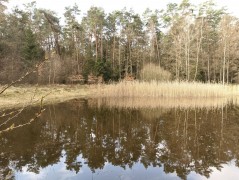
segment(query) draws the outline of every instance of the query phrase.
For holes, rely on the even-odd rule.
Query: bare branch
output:
[[[14,123],[9,127],[8,128],[1,131],[0,132],[1,135],[2,133],[11,131],[24,126],[29,125],[34,121],[40,117],[45,110],[43,107],[43,101],[44,97],[42,97],[41,100],[40,104],[40,108],[38,112],[35,116],[34,118],[30,119],[30,121],[24,124],[21,124],[17,126],[16,127]]]

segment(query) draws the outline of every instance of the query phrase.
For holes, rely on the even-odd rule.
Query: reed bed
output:
[[[111,108],[117,108],[138,109],[146,109],[144,108],[151,109],[161,108],[168,109],[174,108],[191,109],[200,108],[213,109],[221,108],[223,107],[230,103],[231,104],[238,105],[238,101],[234,100],[235,101],[230,101],[226,98],[195,98],[191,99],[187,98],[162,98],[158,99],[154,98],[99,98],[93,102],[97,103],[98,108],[99,107],[104,106]]]
[[[233,99],[239,96],[239,85],[226,85],[210,83],[188,82],[159,82],[155,81],[147,82],[132,81],[128,82],[123,81],[116,84],[98,85],[97,93],[97,97],[103,97],[126,98],[141,98],[145,97],[162,98],[162,97],[167,98],[205,98],[203,99],[212,98],[222,98]]]

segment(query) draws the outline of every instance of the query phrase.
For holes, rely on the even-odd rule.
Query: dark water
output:
[[[95,105],[94,100],[85,100],[81,99],[55,105],[47,106],[45,111],[41,118],[29,125],[0,136],[0,179],[47,179],[51,180],[70,179],[101,179],[105,180],[120,179],[201,179],[238,179],[239,175],[239,107],[228,105],[221,108],[208,109],[204,108],[196,109],[168,109],[159,108],[153,109],[131,109],[115,108]],[[24,111],[17,119],[16,124],[23,123],[31,118],[37,112],[37,108],[32,108]]]

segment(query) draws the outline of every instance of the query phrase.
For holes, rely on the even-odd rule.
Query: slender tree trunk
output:
[[[225,73],[226,59],[226,42],[225,43],[224,41],[223,55],[223,71],[222,69],[223,73],[222,71],[222,76],[223,86],[225,83]],[[225,39],[224,37],[225,42],[226,40]]]
[[[203,24],[203,18],[202,18],[200,30],[200,32],[199,43],[197,39],[197,48],[196,63],[196,68],[194,78],[194,82],[195,80],[197,75],[198,69],[199,57],[201,46],[202,38],[202,34],[203,30],[202,32]]]
[[[229,50],[230,44],[228,47],[228,53],[227,66],[226,64],[227,68],[227,85],[229,82],[229,66],[230,62],[229,64],[230,57],[229,53],[230,54]]]
[[[187,50],[187,62],[188,60],[187,66],[188,70],[187,71],[188,75],[186,76],[188,77],[187,80],[188,82],[190,79],[190,30],[188,26],[187,40],[188,47]]]
[[[115,33],[113,36],[113,55],[112,59],[113,63],[112,62],[113,68],[114,71],[115,56]]]
[[[190,46],[189,44],[188,49],[187,59],[188,61],[188,71],[187,69],[188,75],[188,79],[187,79],[189,82],[190,78]]]
[[[56,60],[57,59],[53,60],[53,73],[52,84],[55,84],[55,80],[56,72]]]
[[[118,59],[119,73],[119,79],[121,79],[121,52],[120,43],[120,39],[119,42],[119,48],[118,49],[119,53],[118,51],[119,56]]]
[[[210,81],[210,56],[208,54],[207,67],[207,73],[208,77],[207,78],[209,83]]]
[[[96,56],[95,61],[98,61],[98,39],[96,31],[96,28],[94,33],[95,39],[95,50]]]
[[[129,53],[129,57],[130,69],[130,73],[131,77],[133,74],[133,70],[132,67],[133,69],[132,57],[132,53],[133,53],[131,49],[131,44],[130,46]]]
[[[229,62],[228,61],[230,60],[227,60],[227,85],[229,82]]]
[[[181,79],[180,78],[180,68],[183,68],[181,66],[182,56],[181,58],[182,50],[182,44],[181,39],[178,35],[179,45],[179,57],[178,55],[179,58],[177,63],[179,64],[177,65],[178,69],[177,72],[178,70],[178,79],[177,80]]]
[[[175,66],[176,74],[176,80],[178,80],[178,55],[176,51],[176,58],[175,56],[176,64],[176,68]]]
[[[187,43],[185,43],[185,70],[186,80],[188,80],[188,64],[187,55],[188,49],[187,51],[188,46],[187,48]]]
[[[101,30],[101,58],[103,61],[103,35]]]
[[[156,50],[157,52],[156,53],[157,57],[158,65],[161,66],[160,58],[160,54],[158,41],[156,31],[155,33],[156,46]]]

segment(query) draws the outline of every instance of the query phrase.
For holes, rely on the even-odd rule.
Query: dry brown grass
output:
[[[41,97],[46,96],[44,99],[44,104],[60,102],[76,98],[87,97],[94,93],[95,88],[96,89],[94,85],[89,86],[87,85],[72,85],[74,86],[66,85],[53,85],[49,86],[23,86],[11,87],[8,89],[2,94],[0,94],[0,109],[13,108],[18,107],[22,107],[30,105],[35,105],[39,103],[41,98]],[[1,90],[1,85],[0,88]]]
[[[112,108],[132,108],[136,109],[140,108],[145,109],[145,108],[149,109],[164,108],[162,109],[181,108],[190,108],[194,109],[197,108],[208,108],[206,109],[220,108],[228,104],[229,103],[238,104],[238,101],[230,101],[229,99],[225,98],[160,98],[158,99],[150,97],[151,98],[99,98],[93,101],[95,102],[98,107],[104,106]]]
[[[172,77],[171,73],[170,72],[165,70],[159,66],[151,63],[150,64],[146,64],[140,72],[140,80],[147,81],[155,80],[158,81],[170,81]]]
[[[100,97],[98,101],[98,105],[106,105],[110,107],[137,108],[155,108],[159,107],[170,108],[178,107],[183,108],[214,108],[221,107],[225,105],[230,102],[237,104],[239,99],[239,86],[237,85],[208,84],[192,82],[158,82],[154,81],[148,82],[141,82],[135,81],[133,82],[121,82],[117,84],[99,85],[97,93],[98,97]]]
[[[155,81],[149,82],[139,82],[121,82],[117,84],[103,85],[72,85],[74,86],[66,85],[42,86],[26,86],[10,87],[7,91],[0,95],[0,109],[19,107],[38,104],[42,96],[46,96],[44,99],[44,104],[60,102],[76,98],[80,98],[95,97],[100,98],[97,104],[106,104],[110,106],[123,107],[140,108],[147,107],[151,108],[160,107],[218,107],[232,100],[236,101],[239,96],[239,86],[233,85],[210,84],[178,82],[161,82],[159,83]]]
[[[232,99],[239,96],[239,86],[237,85],[208,84],[203,83],[191,82],[159,82],[155,81],[147,82],[140,82],[136,81],[130,82],[125,82],[121,82],[116,84],[102,85],[98,85],[97,93],[98,97],[107,97],[122,98],[126,97],[135,98],[145,98],[149,97],[158,98],[202,98],[206,99],[207,98],[223,98]]]

